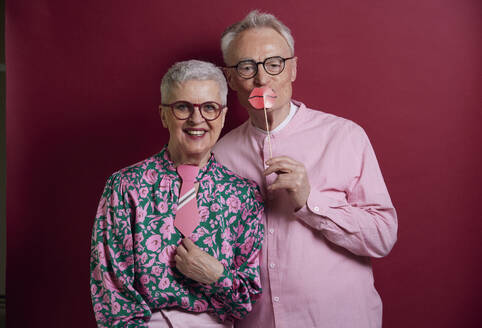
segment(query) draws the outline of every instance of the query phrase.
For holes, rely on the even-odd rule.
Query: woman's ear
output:
[[[167,123],[166,112],[167,111],[163,110],[163,106],[161,105],[159,105],[159,114],[161,119],[162,125],[165,128],[167,128]]]

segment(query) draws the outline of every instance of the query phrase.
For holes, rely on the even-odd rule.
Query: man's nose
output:
[[[254,78],[254,83],[257,87],[266,85],[268,83],[270,76],[265,70],[262,64],[258,64],[258,69],[257,73]]]

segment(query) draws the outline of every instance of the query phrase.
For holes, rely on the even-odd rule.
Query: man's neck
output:
[[[275,129],[286,119],[290,112],[290,102],[283,107],[275,110],[269,109],[267,111],[267,119],[270,132]],[[250,112],[250,118],[254,126],[265,131],[267,131],[265,115],[263,110],[258,110]]]

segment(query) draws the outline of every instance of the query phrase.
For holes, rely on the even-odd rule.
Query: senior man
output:
[[[258,183],[266,200],[265,219],[266,233],[262,250],[262,262],[261,279],[264,292],[251,314],[237,324],[238,327],[326,327],[347,328],[380,327],[382,320],[382,302],[374,286],[371,259],[388,255],[396,240],[397,218],[371,145],[363,129],[351,121],[329,114],[307,108],[303,103],[292,100],[292,85],[297,75],[297,59],[294,55],[294,42],[289,29],[272,15],[253,11],[243,20],[229,27],[222,36],[221,45],[226,66],[225,71],[229,85],[249,114],[249,120],[223,137],[214,148],[216,158],[233,171]],[[255,87],[271,87],[278,96],[266,115],[271,132],[272,158],[269,149],[264,112],[253,108],[247,99]]]

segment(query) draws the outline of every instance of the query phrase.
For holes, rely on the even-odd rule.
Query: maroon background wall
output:
[[[195,58],[221,63],[219,36],[226,26],[241,18],[251,9],[260,8],[274,13],[293,29],[299,61],[299,75],[294,87],[294,96],[308,105],[354,120],[365,128],[372,141],[399,216],[399,241],[389,257],[374,262],[376,283],[384,302],[384,327],[475,327],[479,321],[482,263],[480,198],[481,174],[482,3],[476,0],[298,1],[256,1],[222,2],[176,1],[124,1],[6,0],[7,117],[7,240],[7,303],[8,327],[95,327],[89,293],[89,242],[96,206],[106,178],[115,170],[143,159],[160,149],[168,137],[157,117],[160,77],[174,61]],[[231,96],[227,130],[239,125],[246,116]]]

